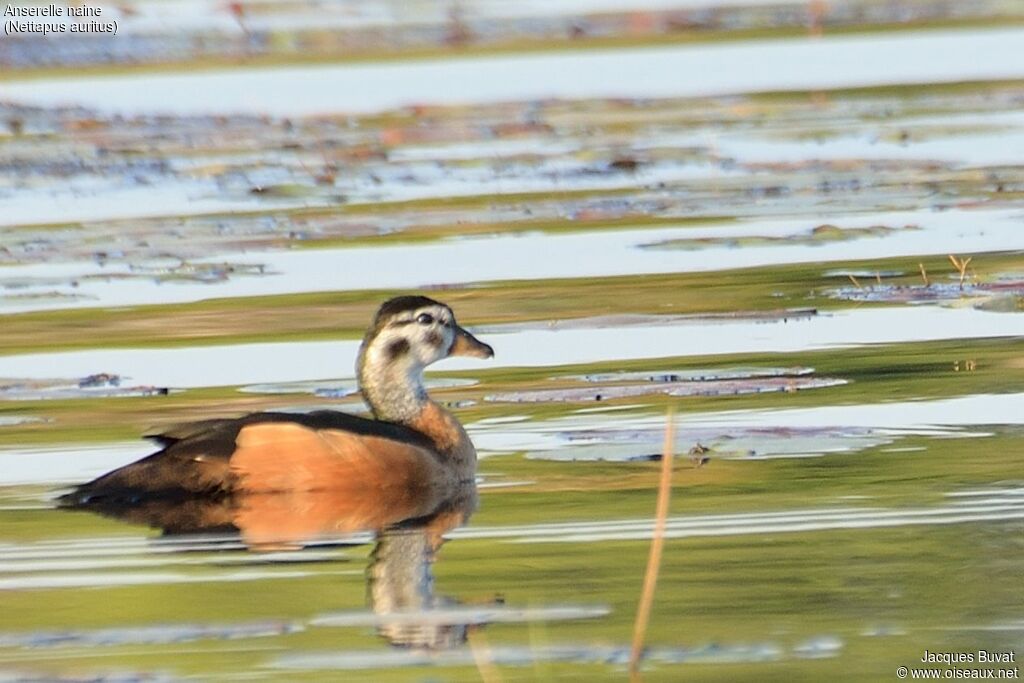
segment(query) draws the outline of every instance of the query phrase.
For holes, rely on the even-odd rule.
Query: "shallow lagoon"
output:
[[[1024,35],[1018,28],[894,35],[844,36],[812,40],[773,41],[692,47],[646,48],[612,52],[606,51],[414,62],[409,64],[377,64],[334,67],[273,68],[238,74],[175,74],[144,79],[163,93],[159,113],[270,113],[283,116],[314,115],[338,111],[354,113],[379,112],[422,103],[467,104],[559,98],[579,99],[616,97],[649,98],[731,94],[737,92],[828,89],[900,83],[927,83],[1009,79],[1020,77],[1024,61],[1016,47]],[[27,103],[49,105],[79,104],[122,113],[152,111],[150,95],[131,78],[107,77],[20,83],[5,87],[8,96]]]
[[[0,443],[0,678],[131,680],[385,680],[624,679],[653,519],[665,411],[674,408],[677,451],[665,546],[642,671],[650,680],[884,680],[930,651],[1021,650],[1023,538],[1021,293],[1007,290],[997,310],[979,310],[987,285],[1020,280],[1021,252],[1020,85],[1000,83],[846,93],[742,95],[727,100],[531,103],[444,109],[411,124],[406,109],[355,122],[352,144],[379,136],[393,141],[345,163],[353,176],[315,179],[302,146],[330,135],[323,122],[303,121],[288,153],[268,141],[289,133],[280,121],[232,124],[253,134],[234,151],[209,121],[166,118],[167,138],[147,153],[174,161],[140,186],[118,171],[152,124],[41,109],[26,114],[46,134],[0,137],[3,244],[4,311]],[[325,532],[313,501],[250,501],[239,509],[190,510],[234,526],[162,534],[145,515],[124,519],[54,509],[54,498],[71,485],[153,451],[137,434],[176,422],[261,409],[363,409],[350,380],[358,333],[379,300],[396,289],[430,284],[497,353],[496,361],[440,364],[431,391],[460,415],[480,451],[479,508],[464,526],[383,534]],[[1024,75],[1000,40],[1020,41],[1011,29],[952,37],[979,50],[948,49],[949,34],[776,43],[772,55],[840,55],[852,46],[880,46],[860,75],[834,72],[786,87],[832,88],[910,78],[907,71],[874,68],[912,43],[942,52],[935,60],[900,52],[913,82]],[[76,168],[95,191],[85,202],[42,207],[39,198],[60,196],[62,166],[28,162],[37,184],[19,186],[22,157],[96,159],[102,147],[106,161]],[[3,98],[74,96],[67,82],[4,85]],[[159,195],[168,177],[199,182],[178,214],[179,185],[141,211],[118,198]],[[118,388],[169,387],[168,394],[101,395],[86,379],[118,376]],[[669,49],[681,59],[732,59],[755,47]],[[943,295],[887,305],[883,287],[939,289]],[[66,158],[62,145],[89,118],[99,132]],[[407,610],[381,610],[387,589],[412,585]],[[381,88],[376,108],[401,104],[416,91]],[[840,239],[805,242],[823,224],[851,231]],[[304,314],[339,320],[314,336],[304,326]],[[203,137],[210,146],[183,152],[179,135]],[[281,107],[321,107],[313,98],[278,98]],[[252,193],[267,177],[296,187]],[[272,169],[245,179],[244,168],[260,158]],[[946,253],[972,261],[962,277]],[[447,542],[424,555],[429,534]],[[39,349],[18,337],[36,329]],[[423,68],[470,69],[471,61]],[[299,69],[313,81],[329,71]],[[840,285],[864,296],[834,296]]]

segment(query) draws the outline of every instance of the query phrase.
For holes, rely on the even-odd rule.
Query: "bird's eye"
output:
[[[427,313],[422,313],[417,316],[416,320],[419,324],[424,325],[428,325],[434,323],[434,318],[431,314]]]

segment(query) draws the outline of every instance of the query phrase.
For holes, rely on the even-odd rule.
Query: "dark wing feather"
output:
[[[147,457],[103,475],[62,497],[59,503],[69,507],[88,506],[101,500],[131,503],[148,497],[190,495],[217,496],[231,493],[238,480],[230,465],[240,430],[249,425],[268,423],[289,423],[315,430],[328,430],[346,432],[360,436],[372,436],[433,451],[434,446],[426,436],[412,429],[393,423],[371,420],[345,413],[324,410],[304,414],[275,412],[255,413],[233,419],[213,419],[173,426],[157,434],[149,435],[163,446],[161,450]]]

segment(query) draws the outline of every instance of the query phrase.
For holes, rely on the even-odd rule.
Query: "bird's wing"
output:
[[[241,496],[234,521],[251,547],[275,547],[300,540],[364,530],[381,529],[404,520],[429,515],[451,492],[452,485],[434,452],[417,445],[385,438],[329,429],[315,429],[290,422],[267,422],[243,427],[238,434],[237,447],[229,463]]]
[[[358,434],[338,429],[309,427],[295,422],[272,421],[246,425],[239,430],[229,467],[237,479],[237,490],[248,492],[339,490],[355,488],[378,491],[383,495],[396,489],[430,486],[442,472],[437,454],[422,445],[376,435]]]
[[[151,436],[164,445],[163,449],[138,461],[117,469],[81,486],[61,499],[62,504],[72,506],[88,505],[102,499],[109,501],[133,501],[141,497],[157,495],[213,495],[234,492],[240,476],[245,476],[253,487],[264,490],[291,482],[304,486],[321,481],[340,481],[345,470],[355,477],[359,467],[368,468],[366,454],[372,450],[394,466],[403,461],[404,471],[415,470],[414,464],[431,465],[433,461],[422,456],[434,453],[428,438],[413,429],[333,411],[318,411],[310,414],[256,413],[233,419],[213,419],[173,426]],[[248,450],[239,465],[235,462],[240,434],[245,430],[251,430],[245,440]],[[295,442],[298,434],[325,434],[308,443],[319,447],[308,449]],[[340,459],[343,463],[324,469],[329,461],[321,457],[330,452],[352,456]],[[336,471],[339,476],[323,479]]]

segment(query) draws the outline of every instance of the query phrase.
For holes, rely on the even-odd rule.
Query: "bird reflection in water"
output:
[[[353,536],[365,532],[375,533],[374,546],[367,571],[367,592],[369,607],[377,617],[378,632],[394,646],[434,649],[457,648],[466,642],[470,626],[447,619],[432,619],[430,611],[459,604],[434,592],[433,565],[449,531],[466,523],[477,505],[477,488],[471,480],[457,485],[419,488],[400,497],[385,498],[370,489],[357,496],[353,491],[333,492],[329,490],[270,493],[241,493],[215,498],[169,496],[131,501],[94,500],[69,507],[163,530],[165,537],[237,534],[249,552],[296,551],[312,544],[353,542]]]

